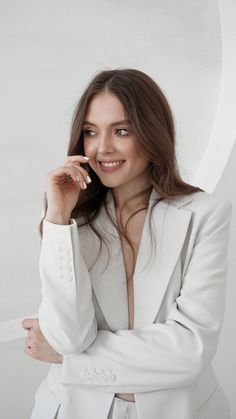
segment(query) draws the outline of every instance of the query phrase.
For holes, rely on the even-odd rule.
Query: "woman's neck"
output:
[[[146,190],[146,193],[138,197],[131,200],[125,205],[126,211],[131,212],[132,212],[145,205],[148,203],[151,194],[152,188],[152,184],[151,186],[150,182],[147,184],[139,185],[135,188],[132,184],[132,187],[124,187],[127,185],[122,185],[122,187],[114,188],[112,188],[112,192],[115,204],[116,211],[120,211],[125,202],[130,198],[136,194],[145,190]]]

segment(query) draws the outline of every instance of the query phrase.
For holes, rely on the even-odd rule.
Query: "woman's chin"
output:
[[[121,186],[122,184],[121,182],[109,181],[105,181],[101,179],[100,178],[101,183],[105,186],[109,188],[113,188]]]

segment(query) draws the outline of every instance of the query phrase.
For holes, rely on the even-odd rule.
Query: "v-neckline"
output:
[[[144,238],[144,233],[146,230],[146,225],[148,221],[151,205],[156,198],[157,198],[155,189],[153,188],[150,195],[143,224],[142,231],[140,237],[136,260],[135,261],[135,265],[134,272],[132,277],[133,283],[133,287],[135,283],[135,276],[137,271],[137,267],[140,263],[140,256],[142,245]],[[109,190],[107,194],[107,202],[109,206],[111,216],[112,216],[115,221],[117,226],[118,219],[117,221],[117,216],[114,199],[113,195],[111,190]],[[115,227],[113,226],[117,234],[117,237],[119,244],[120,249],[124,275],[127,283],[127,277],[125,261],[122,245],[120,234],[116,231]]]
[[[147,235],[147,224],[153,202],[157,200],[158,199],[162,200],[163,199],[155,189],[154,187],[153,187],[150,194],[147,208],[143,225],[142,231],[140,237],[139,245],[136,259],[135,263],[135,267],[133,275],[133,283],[135,283],[135,277],[137,272],[137,268],[141,264],[140,257],[143,242]],[[117,217],[114,199],[111,188],[109,189],[106,196],[106,202],[110,213],[117,226]],[[124,256],[122,248],[121,240],[120,235],[117,231],[113,225],[113,230],[118,240],[119,245],[121,253],[122,262],[123,266],[123,270],[125,278],[127,279],[126,273]]]
[[[135,268],[134,271],[132,278],[134,277],[136,266],[139,254],[139,252],[141,244],[144,228],[146,221],[149,207],[148,209],[148,207],[144,210],[146,211],[143,222],[142,228],[138,245],[138,247],[135,261],[134,262],[135,266],[133,267]],[[124,251],[122,240],[122,238],[118,231],[118,234],[119,242],[122,254],[124,268],[126,273],[126,267]],[[116,210],[115,211],[115,220],[118,226],[118,222]],[[127,272],[126,274],[126,281],[127,279]]]
[[[135,312],[134,314],[135,306],[134,298],[135,276],[136,268],[141,246],[142,239],[148,212],[149,207],[149,203],[148,206],[145,210],[146,211],[143,222],[142,229],[140,235],[138,246],[136,257],[134,260],[134,270],[132,276],[128,280],[128,274],[126,264],[124,245],[122,241],[122,238],[118,231],[119,242],[121,254],[121,257],[123,265],[123,270],[125,275],[126,283],[127,298],[128,312],[128,329],[133,329],[134,323],[134,318]],[[118,219],[116,210],[114,205],[115,220],[118,226]]]

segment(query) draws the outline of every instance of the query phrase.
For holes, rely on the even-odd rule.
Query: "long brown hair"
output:
[[[146,204],[131,215],[124,226],[118,226],[116,221],[110,216],[106,203],[107,187],[102,184],[99,178],[88,164],[80,164],[87,170],[92,181],[86,190],[81,190],[79,199],[71,214],[71,218],[76,219],[78,227],[88,224],[100,239],[100,252],[103,242],[109,251],[104,234],[94,226],[94,222],[102,206],[106,209],[107,213],[120,236],[127,241],[133,251],[133,268],[130,278],[133,274],[135,265],[134,250],[130,239],[127,233],[127,225],[136,213],[148,208],[148,198],[153,186],[161,198],[153,204],[151,212],[160,199],[167,199],[171,200],[180,195],[186,195],[203,190],[186,182],[180,177],[175,150],[175,131],[172,113],[166,98],[162,91],[155,81],[146,74],[136,69],[113,69],[99,72],[93,77],[83,93],[77,105],[73,116],[70,140],[67,155],[69,156],[79,154],[84,155],[83,138],[83,124],[89,103],[94,96],[104,91],[109,91],[117,96],[124,108],[125,113],[131,124],[131,129],[135,136],[139,149],[150,163],[148,168],[152,185],[151,187],[131,197],[124,203],[123,209],[129,200],[139,198],[142,194],[146,200]],[[43,234],[43,218],[39,227],[41,238]],[[44,199],[46,215],[47,204],[46,193]]]

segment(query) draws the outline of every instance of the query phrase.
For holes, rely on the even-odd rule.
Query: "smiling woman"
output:
[[[102,184],[108,187],[112,187],[115,200],[118,208],[122,207],[123,202],[120,202],[119,195],[120,188],[122,188],[122,199],[125,200],[130,195],[139,191],[141,184],[145,188],[151,187],[151,180],[147,168],[149,164],[149,160],[141,153],[135,134],[127,129],[128,122],[125,122],[125,114],[124,109],[120,101],[115,94],[106,91],[96,95],[91,101],[86,112],[83,134],[84,132],[84,140],[83,142],[85,154],[90,158],[89,165],[101,180]],[[100,121],[96,123],[88,123],[87,120]],[[93,125],[93,130],[90,129]]]
[[[45,197],[45,215],[40,224],[42,243],[39,265],[42,284],[42,298],[39,310],[39,320],[33,323],[26,319],[23,324],[29,331],[26,353],[30,356],[53,364],[48,375],[37,392],[31,419],[86,419],[90,418],[109,419],[176,419],[176,411],[181,419],[229,419],[229,404],[213,370],[212,360],[215,353],[224,315],[228,239],[231,216],[231,202],[221,202],[201,189],[183,181],[179,173],[175,150],[175,132],[171,110],[165,97],[158,85],[147,74],[135,69],[116,69],[100,72],[93,78],[84,92],[75,111],[67,157],[64,164],[48,173]]]

